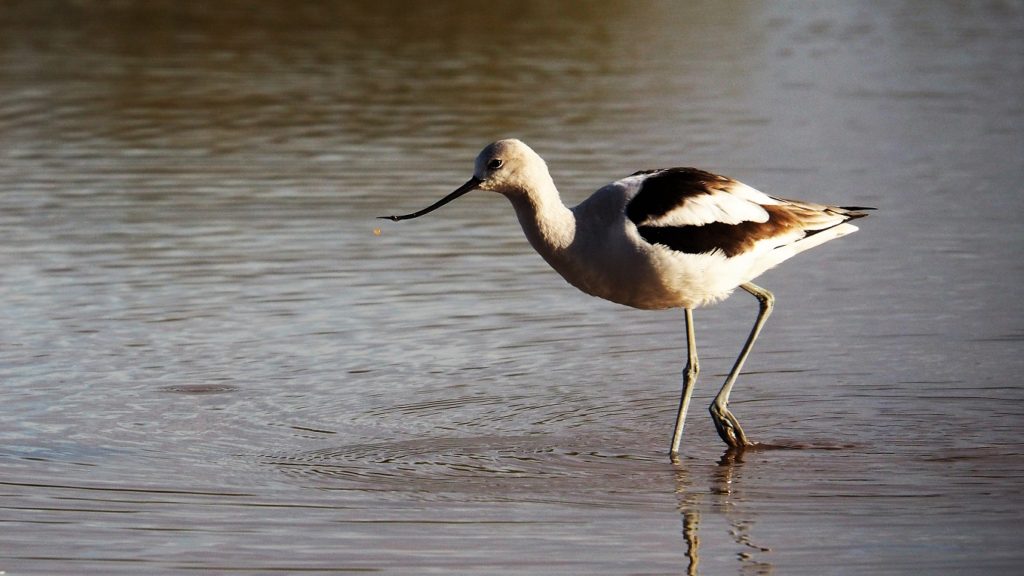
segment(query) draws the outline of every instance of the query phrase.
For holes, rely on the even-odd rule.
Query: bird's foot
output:
[[[719,435],[727,445],[733,448],[743,448],[752,444],[747,438],[737,418],[723,405],[712,403],[710,410],[712,418]]]

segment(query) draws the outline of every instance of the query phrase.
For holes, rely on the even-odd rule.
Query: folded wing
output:
[[[732,179],[691,168],[671,168],[637,173],[632,176],[641,178],[640,189],[626,206],[626,214],[645,241],[685,253],[700,254],[719,251],[729,257],[739,255],[765,243],[772,247],[788,245],[866,214],[850,209],[788,200],[772,197]]]

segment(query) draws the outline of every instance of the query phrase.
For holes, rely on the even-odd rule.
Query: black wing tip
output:
[[[865,217],[869,215],[865,211],[877,210],[873,207],[857,206],[844,206],[840,209],[844,210],[848,220],[856,219]]]

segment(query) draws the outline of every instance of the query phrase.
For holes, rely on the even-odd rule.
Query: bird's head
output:
[[[529,189],[530,183],[550,179],[546,164],[540,156],[524,143],[516,139],[507,139],[494,142],[485,147],[478,155],[475,161],[473,177],[454,191],[435,203],[419,211],[405,215],[385,216],[379,217],[395,221],[415,218],[433,211],[473,190],[483,190],[497,192],[511,198],[524,193]]]

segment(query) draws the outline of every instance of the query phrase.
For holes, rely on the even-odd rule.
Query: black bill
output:
[[[440,200],[429,206],[419,211],[408,214],[402,215],[382,216],[378,218],[396,221],[411,219],[419,217],[435,210],[475,189],[480,184],[481,180],[475,177],[468,181],[457,189]]]

